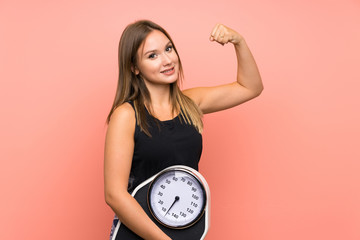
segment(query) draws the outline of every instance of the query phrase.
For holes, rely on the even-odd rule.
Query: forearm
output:
[[[171,238],[169,237],[150,219],[142,208],[134,198],[128,193],[124,193],[123,195],[119,195],[111,197],[107,197],[107,203],[113,210],[121,222],[139,236],[146,240],[171,240]]]
[[[254,58],[249,48],[248,47],[244,38],[242,38],[239,42],[234,44],[235,49],[237,58],[237,82],[244,87],[253,92],[257,95],[260,94],[263,89],[263,86],[260,74]]]

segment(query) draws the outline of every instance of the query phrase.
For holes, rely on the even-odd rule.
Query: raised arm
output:
[[[263,88],[262,80],[255,61],[243,37],[238,33],[225,25],[217,24],[211,32],[210,41],[214,41],[222,45],[229,43],[233,43],[237,58],[237,77],[235,82],[213,87],[201,87],[184,90],[183,93],[191,98],[197,104],[204,114],[219,111],[233,107],[245,102],[257,96],[262,92]]]
[[[138,235],[144,239],[155,240],[172,240],[156,226],[147,215],[135,199],[127,192],[128,180],[130,172],[134,145],[135,115],[134,110],[127,102],[116,109],[113,113],[107,130],[105,146],[104,172],[105,188],[105,198],[106,202],[113,210],[121,222]]]

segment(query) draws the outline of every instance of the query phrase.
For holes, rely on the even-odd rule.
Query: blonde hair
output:
[[[170,99],[172,106],[172,113],[179,112],[186,124],[192,125],[201,133],[203,128],[202,117],[202,113],[196,104],[190,98],[183,94],[179,87],[179,83],[183,78],[183,70],[179,55],[171,38],[167,32],[160,26],[148,20],[141,20],[127,26],[123,32],[119,42],[118,57],[119,72],[118,83],[114,101],[106,122],[109,123],[112,114],[117,107],[126,102],[131,101],[134,103],[135,113],[136,113],[137,123],[142,131],[149,136],[152,136],[148,130],[149,126],[146,120],[146,115],[145,102],[150,105],[150,115],[151,113],[151,101],[150,94],[140,74],[136,75],[132,70],[137,62],[137,51],[150,32],[157,30],[163,33],[170,41],[179,59],[179,80],[170,84]]]

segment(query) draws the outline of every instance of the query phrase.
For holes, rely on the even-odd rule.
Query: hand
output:
[[[235,45],[240,43],[243,39],[243,37],[238,33],[232,29],[222,24],[216,24],[216,25],[213,29],[210,37],[210,41],[215,41],[221,44],[222,45],[229,43],[229,42],[234,44]]]

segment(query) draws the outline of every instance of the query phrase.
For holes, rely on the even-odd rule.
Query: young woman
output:
[[[165,30],[153,22],[141,20],[127,26],[121,37],[119,45],[119,79],[115,99],[107,120],[108,124],[105,146],[105,162],[104,166],[105,188],[105,198],[108,205],[112,208],[119,220],[136,234],[144,239],[171,239],[154,224],[130,193],[139,184],[165,168],[174,165],[186,165],[197,170],[202,148],[202,141],[201,132],[203,127],[201,118],[203,114],[219,111],[236,106],[257,96],[262,92],[263,87],[260,75],[253,57],[243,37],[235,31],[221,24],[217,24],[211,32],[210,40],[223,45],[229,43],[234,45],[237,58],[237,77],[235,82],[213,87],[203,87],[188,89],[183,91],[179,90],[179,82],[183,75],[181,62],[173,41]]]

